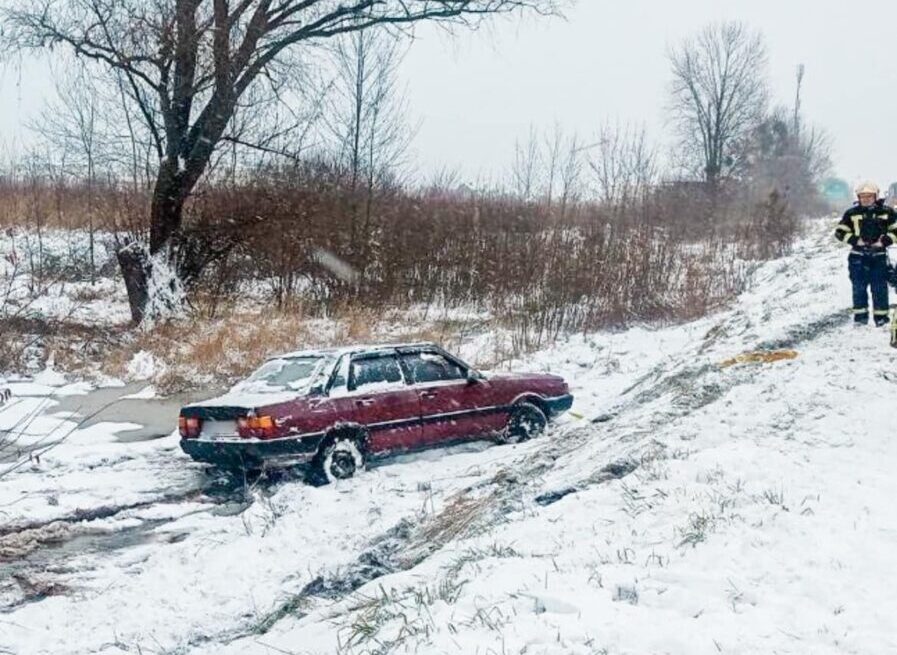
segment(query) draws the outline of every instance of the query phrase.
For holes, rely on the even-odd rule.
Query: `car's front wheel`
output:
[[[328,441],[315,458],[314,465],[316,476],[323,482],[328,483],[351,478],[359,472],[364,469],[365,463],[364,453],[357,439],[352,437],[337,437]]]
[[[507,425],[499,435],[498,440],[502,443],[519,443],[536,437],[543,433],[547,426],[548,420],[544,412],[537,406],[528,402],[521,402],[511,408]]]

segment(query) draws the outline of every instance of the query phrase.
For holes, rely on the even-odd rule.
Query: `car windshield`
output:
[[[325,356],[308,356],[302,357],[274,358],[264,364],[244,381],[238,384],[235,390],[260,393],[286,391],[302,391],[310,387],[325,361]]]

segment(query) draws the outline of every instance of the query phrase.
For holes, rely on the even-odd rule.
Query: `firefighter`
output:
[[[835,231],[836,239],[851,246],[848,262],[849,274],[853,289],[853,309],[854,319],[857,324],[867,324],[869,316],[868,292],[871,287],[874,321],[876,326],[886,325],[889,321],[889,314],[887,258],[886,249],[897,241],[897,213],[880,199],[878,186],[870,182],[864,182],[856,188],[857,202],[845,212]]]

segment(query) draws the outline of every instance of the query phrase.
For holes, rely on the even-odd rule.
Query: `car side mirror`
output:
[[[324,393],[324,388],[323,384],[315,384],[309,388],[308,395],[314,397],[326,395]]]
[[[480,382],[483,378],[481,374],[475,370],[471,368],[466,370],[466,379],[468,384],[476,384]]]

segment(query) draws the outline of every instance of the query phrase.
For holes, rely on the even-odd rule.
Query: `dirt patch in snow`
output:
[[[64,542],[75,534],[84,530],[70,522],[62,521],[54,521],[48,524],[39,527],[13,532],[0,536],[0,562],[8,562],[22,558],[44,545]]]

